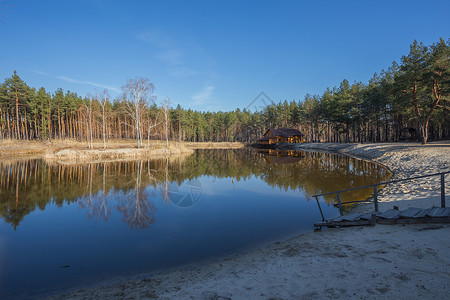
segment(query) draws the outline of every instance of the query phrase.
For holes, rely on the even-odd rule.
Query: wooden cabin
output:
[[[265,133],[263,137],[257,140],[257,144],[262,145],[272,145],[280,143],[303,143],[303,135],[300,131],[295,129],[284,128],[282,129],[268,129]]]

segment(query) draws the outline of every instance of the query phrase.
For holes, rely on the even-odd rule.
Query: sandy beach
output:
[[[299,145],[298,149],[320,150],[333,151],[366,159],[379,163],[389,168],[393,173],[392,180],[414,177],[448,171],[450,171],[450,143],[448,142],[431,143],[424,146],[419,143],[390,143],[368,144],[331,144],[325,143],[305,144]],[[393,184],[387,186],[379,192],[378,198],[380,211],[391,209],[394,205],[399,207],[399,209],[405,209],[411,207],[425,208],[433,206],[440,206],[440,180],[439,176],[425,178]],[[373,211],[373,204],[360,204],[354,208],[352,212],[366,212]],[[446,195],[449,196],[450,189],[450,185],[446,185]]]
[[[360,227],[324,230],[301,235],[286,241],[281,241],[251,252],[221,259],[205,264],[181,267],[177,270],[157,275],[140,275],[138,279],[124,279],[120,281],[102,283],[93,288],[71,291],[64,295],[52,296],[48,299],[334,299],[443,299],[448,297],[450,277],[450,224],[380,225],[372,227]],[[343,144],[303,144],[298,149],[316,149],[334,151],[375,161],[388,167],[394,173],[393,180],[450,170],[450,143],[440,142],[423,146],[417,143]],[[439,206],[439,177],[388,186],[379,193],[380,210],[386,210],[395,205],[401,208]],[[373,204],[356,206],[355,211],[373,211]],[[449,183],[445,194],[450,195]],[[449,196],[446,205],[450,205]]]

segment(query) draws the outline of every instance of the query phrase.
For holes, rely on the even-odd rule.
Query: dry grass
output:
[[[187,147],[193,149],[239,149],[247,147],[247,145],[243,143],[239,142],[185,142],[181,144],[183,144]]]
[[[179,150],[181,149],[152,149],[146,148],[134,149],[124,148],[122,149],[80,150],[66,149],[56,152],[47,152],[44,157],[47,161],[63,163],[81,163],[105,161],[116,161],[121,160],[159,158],[170,156],[184,156],[192,154],[193,150],[189,149]]]
[[[3,158],[19,158],[25,156],[41,155],[44,154],[48,146],[45,142],[33,141],[21,141],[9,139],[2,139],[0,142],[0,156],[3,160]]]
[[[9,139],[0,140],[0,157],[3,159],[10,158],[12,159],[27,156],[42,156],[48,159],[62,159],[67,160],[71,159],[84,160],[88,157],[100,159],[110,159],[131,158],[147,156],[152,156],[168,155],[192,152],[193,149],[237,149],[246,147],[245,144],[236,142],[232,143],[222,142],[183,142],[169,141],[168,148],[165,141],[158,140],[145,141],[143,147],[138,150],[136,140],[128,139],[115,139],[107,141],[107,148],[103,149],[103,140],[94,140],[93,149],[89,149],[87,141],[80,141],[73,139],[57,139],[45,141],[28,141]]]

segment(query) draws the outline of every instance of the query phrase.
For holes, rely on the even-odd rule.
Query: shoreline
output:
[[[141,159],[155,159],[176,156],[191,155],[195,150],[186,148],[172,149],[151,149],[145,148],[137,149],[124,148],[120,149],[105,149],[99,150],[95,149],[85,150],[79,150],[67,149],[61,150],[55,153],[47,152],[43,157],[47,163],[72,164],[99,162],[108,162]]]
[[[372,161],[382,165],[387,168],[393,174],[390,180],[394,180],[433,174],[450,170],[450,141],[443,141],[423,145],[416,143],[376,143],[356,144],[352,143],[346,144],[320,143],[298,145],[297,150],[319,150],[330,151]],[[390,209],[394,206],[404,209],[411,207],[425,208],[433,206],[440,206],[440,199],[439,188],[440,180],[439,176],[431,177],[388,185],[379,190],[378,197],[379,207],[380,211]],[[360,213],[373,211],[373,203],[361,203],[352,208],[351,213]],[[446,196],[450,193],[449,184],[446,187]]]
[[[87,148],[86,143],[69,139],[61,140],[44,141],[0,140],[0,159],[5,160],[10,160],[32,158],[41,158],[50,163],[69,164],[100,162],[109,162],[121,160],[148,159],[153,159],[164,158],[170,156],[183,156],[192,154],[197,149],[241,149],[247,147],[246,144],[238,142],[178,142],[170,141],[168,148],[165,141],[156,140],[152,140],[150,144],[146,144],[140,148],[136,148],[136,141],[132,140],[112,140],[107,143],[107,148],[103,148],[103,142],[98,140],[95,141],[92,149]]]
[[[412,225],[377,225],[373,227],[360,227],[324,230],[305,234],[252,251],[225,258],[218,258],[213,262],[188,266],[156,275],[142,274],[132,280],[123,278],[118,281],[102,282],[95,287],[76,291],[72,289],[67,294],[50,296],[49,299],[92,299],[105,298],[120,299],[126,297],[165,299],[267,299],[271,298],[290,299],[320,299],[325,298],[358,299],[440,297],[447,295],[446,283],[450,281],[450,244],[447,238],[450,233],[450,225],[416,224]],[[450,167],[450,144],[420,146],[414,143],[382,143],[376,144],[302,144],[297,150],[319,150],[332,151],[363,158],[388,166],[393,172],[393,179],[446,170]],[[431,207],[438,198],[428,186],[438,182],[433,180],[424,182],[413,182],[385,187],[379,194],[380,210],[391,209],[393,205],[423,207]],[[364,212],[373,208],[363,204],[353,208]],[[416,193],[403,192],[412,188],[419,188]]]

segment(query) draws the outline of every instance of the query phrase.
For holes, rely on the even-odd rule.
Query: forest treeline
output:
[[[322,95],[306,95],[303,100],[282,101],[268,104],[256,111],[236,109],[232,111],[201,112],[179,106],[172,108],[168,99],[158,106],[153,96],[154,87],[148,79],[140,78],[128,80],[120,97],[111,99],[106,91],[83,97],[73,92],[59,89],[52,94],[42,87],[37,89],[28,86],[16,72],[0,85],[0,138],[34,140],[71,138],[81,140],[103,139],[106,147],[108,139],[137,139],[139,147],[152,139],[163,139],[183,141],[230,141],[253,142],[269,128],[289,127],[298,129],[304,133],[306,141],[338,142],[395,141],[406,139],[420,139],[424,144],[430,139],[450,138],[450,120],[449,116],[450,102],[450,40],[441,39],[429,46],[414,41],[408,54],[403,56],[398,64],[395,60],[388,69],[375,74],[367,83],[357,82],[351,83],[345,79],[337,87],[327,88]]]

